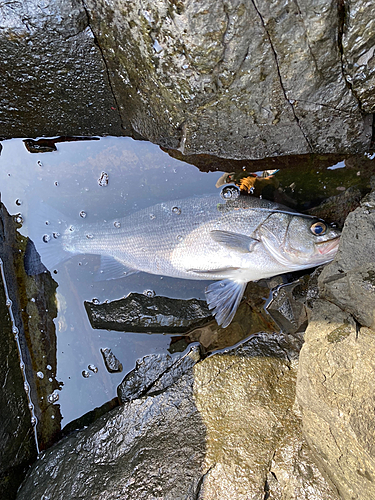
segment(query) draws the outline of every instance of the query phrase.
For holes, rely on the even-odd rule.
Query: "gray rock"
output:
[[[157,357],[142,360],[127,381],[128,400],[120,407],[103,416],[87,428],[63,440],[45,453],[33,466],[18,495],[17,500],[38,500],[44,496],[56,500],[69,498],[112,499],[143,499],[162,498],[167,500],[186,499],[217,500],[225,498],[238,499],[313,500],[317,499],[338,500],[337,496],[313,463],[301,434],[301,420],[298,410],[294,405],[297,361],[289,361],[282,336],[261,334],[238,346],[199,360],[197,347],[177,360],[164,358],[164,366]],[[151,377],[143,383],[145,373]]]
[[[353,318],[336,306],[325,301],[317,301],[313,309],[311,319],[305,335],[305,342],[300,355],[300,363],[297,384],[297,396],[303,412],[303,430],[308,443],[320,467],[335,485],[343,500],[363,499],[370,500],[375,499],[375,456],[374,452],[375,426],[373,407],[374,395],[374,386],[371,382],[375,368],[375,331],[365,328],[357,329]]]
[[[120,403],[136,399],[142,396],[151,395],[163,391],[175,383],[183,374],[191,369],[200,359],[200,351],[199,346],[192,346],[185,355],[172,355],[166,354],[156,354],[148,355],[137,361],[135,369],[128,373],[118,388],[117,392]]]
[[[343,15],[345,19],[343,27],[342,40],[343,59],[344,75],[348,83],[352,88],[355,95],[361,103],[362,108],[365,112],[374,113],[375,109],[375,98],[373,90],[375,83],[375,59],[374,55],[375,45],[375,20],[372,14],[373,10],[373,3],[368,0],[355,0],[350,2],[350,6],[342,2]]]
[[[92,328],[147,333],[186,333],[191,329],[206,323],[212,319],[211,314],[205,301],[195,299],[183,300],[159,296],[151,297],[137,293],[130,293],[126,298],[100,304],[89,302],[84,303]]]
[[[362,116],[357,100],[344,78],[338,33],[342,31],[342,14],[335,1],[328,2],[307,0],[286,6],[281,2],[270,5],[255,1],[244,3],[237,0],[227,3],[217,0],[185,3],[162,0],[144,3],[139,0],[124,5],[120,0],[109,3],[104,0],[85,0],[90,22],[105,58],[122,117],[128,118],[136,131],[146,138],[163,146],[180,150],[186,154],[208,153],[230,158],[258,158],[297,153],[358,151],[369,146],[371,138],[371,118]]]
[[[80,0],[60,0],[42,3],[36,0],[27,0],[22,2],[2,2],[0,6],[0,51],[2,55],[2,70],[0,74],[0,83],[2,90],[0,113],[0,136],[8,138],[13,137],[28,137],[62,135],[123,134],[118,109],[108,79],[108,73],[99,48],[95,43],[95,39],[89,26],[86,12]]]
[[[375,330],[360,325],[374,326],[374,285],[375,267],[374,263],[375,251],[373,242],[375,197],[374,192],[361,201],[361,206],[349,215],[345,223],[337,255],[333,262],[324,268],[319,279],[320,298],[313,303],[308,327],[305,333],[305,342],[301,351],[297,383],[297,398],[302,408],[304,434],[320,468],[336,487],[343,500],[375,499],[375,451],[373,446],[375,435],[373,404],[375,397],[373,380],[375,352]]]
[[[373,236],[375,229],[375,193],[373,192],[363,199],[360,207],[350,214],[345,222],[338,252],[333,262],[325,267],[319,278],[319,284],[321,291],[321,296],[326,298],[343,309],[351,313],[361,325],[371,327],[375,326],[374,310],[375,300],[374,290],[375,248],[373,241]]]
[[[105,365],[109,373],[121,372],[123,368],[122,364],[120,362],[113,353],[111,349],[109,348],[102,348],[101,351],[104,361]]]

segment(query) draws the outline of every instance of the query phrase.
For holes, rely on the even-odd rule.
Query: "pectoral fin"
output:
[[[241,253],[247,253],[252,251],[256,243],[258,243],[258,240],[242,234],[219,230],[213,230],[209,232],[212,239],[221,245]]]
[[[230,324],[236,312],[241,300],[246,287],[247,282],[237,282],[227,279],[222,281],[213,283],[206,288],[206,299],[210,310],[213,310],[213,314],[218,324],[225,328]]]
[[[129,267],[125,265],[121,262],[117,260],[112,257],[105,256],[101,256],[101,261],[100,268],[95,277],[95,281],[102,281],[106,280],[117,279],[139,272],[139,271]]]

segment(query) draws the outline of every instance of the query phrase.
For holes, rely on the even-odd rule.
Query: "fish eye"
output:
[[[320,221],[311,225],[310,229],[313,234],[317,236],[323,235],[327,230],[327,227],[325,223]]]

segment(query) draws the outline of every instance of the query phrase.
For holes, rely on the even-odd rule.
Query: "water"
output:
[[[16,139],[2,142],[3,148],[0,158],[0,183],[2,200],[8,210],[22,226],[20,232],[26,237],[37,218],[41,201],[67,215],[73,225],[113,219],[115,227],[119,227],[119,219],[130,213],[161,202],[203,194],[216,193],[219,200],[238,197],[239,190],[233,186],[220,190],[225,181],[235,182],[248,192],[256,194],[270,192],[273,199],[300,210],[309,209],[329,196],[338,195],[349,187],[368,190],[369,171],[374,169],[366,157],[366,164],[344,169],[342,163],[309,166],[309,170],[291,168],[278,172],[276,176],[255,184],[247,177],[246,168],[239,167],[236,174],[228,177],[221,172],[203,173],[194,166],[172,158],[151,143],[135,141],[129,138],[106,137],[99,140],[62,143],[57,144],[57,151],[41,153],[28,153],[22,140]],[[47,395],[49,403],[60,405],[63,426],[115,397],[117,387],[127,373],[134,368],[137,359],[147,354],[166,351],[170,346],[172,335],[150,335],[92,329],[84,307],[85,300],[97,303],[121,298],[134,291],[149,297],[160,295],[177,298],[205,298],[204,291],[207,282],[180,280],[141,273],[117,280],[98,282],[93,278],[99,265],[99,257],[79,255],[53,269],[52,276],[57,283],[58,316],[55,321],[57,340],[57,380],[62,382],[61,389]],[[106,369],[100,349],[110,348],[123,367],[122,372],[109,373]],[[34,375],[38,378],[51,377],[51,366],[36,366]],[[60,234],[47,235],[48,217],[36,245],[45,244],[42,238],[58,238]],[[176,205],[173,210],[177,218],[180,210]],[[151,220],[156,216],[150,212]]]
[[[219,193],[215,185],[222,172],[202,173],[195,167],[172,158],[155,145],[126,138],[107,137],[94,141],[59,143],[57,151],[45,153],[29,153],[21,140],[16,139],[3,142],[3,148],[0,158],[0,175],[1,199],[10,213],[16,215],[19,222],[23,221],[20,231],[26,237],[37,215],[41,201],[67,215],[72,224],[115,219],[159,202],[212,192]],[[98,257],[80,255],[56,267],[52,275],[57,282],[58,315],[55,321],[57,337],[57,380],[63,382],[62,389],[49,396],[51,404],[59,404],[63,418],[62,426],[116,396],[116,389],[126,373],[134,368],[136,359],[152,352],[165,352],[170,344],[170,335],[151,335],[94,330],[90,326],[83,302],[95,298],[99,302],[121,298],[131,292],[164,295],[179,298],[204,298],[205,282],[179,280],[140,273],[123,279],[104,282],[94,282],[94,274],[99,262]],[[123,373],[107,373],[100,349],[110,348],[123,366]],[[34,376],[47,375],[46,366],[38,366]]]

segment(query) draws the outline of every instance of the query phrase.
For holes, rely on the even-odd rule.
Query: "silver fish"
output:
[[[328,226],[321,220],[301,214],[275,203],[249,196],[241,196],[236,199],[224,200],[215,195],[207,195],[158,204],[111,222],[91,224],[75,224],[71,227],[64,217],[48,208],[50,234],[43,235],[44,245],[38,245],[44,264],[50,269],[63,260],[77,254],[101,254],[101,279],[113,279],[141,271],[153,274],[193,280],[219,280],[206,287],[206,299],[219,325],[228,326],[233,318],[243,295],[247,282],[261,279],[296,270],[308,268],[331,261],[337,251],[340,232]]]

